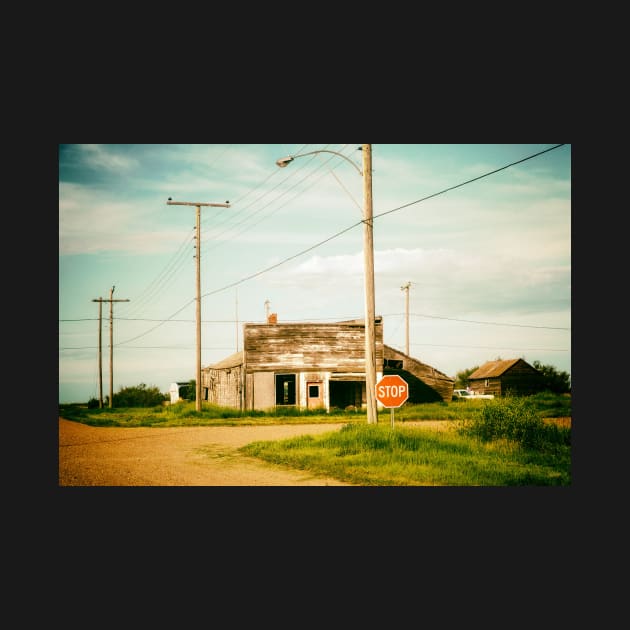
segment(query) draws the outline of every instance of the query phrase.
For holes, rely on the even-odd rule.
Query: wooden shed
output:
[[[201,380],[201,399],[220,405],[232,407],[244,409],[242,402],[244,377],[244,352],[240,351],[207,368],[202,369]]]
[[[302,408],[344,409],[348,407],[363,408],[366,404],[365,377],[365,331],[364,320],[352,320],[332,323],[279,323],[271,318],[267,323],[244,323],[243,328],[243,350],[202,370],[202,399],[223,406],[235,407],[242,410],[269,409],[279,406],[294,406]],[[376,381],[380,380],[384,373],[399,373],[410,383],[410,401],[451,400],[453,380],[434,369],[383,344],[382,317],[376,317],[375,325]],[[384,372],[385,355],[389,368]]]
[[[175,382],[171,383],[169,388],[170,400],[170,404],[174,404],[183,398],[181,398],[182,389],[187,389],[191,383],[188,381],[186,382]]]
[[[469,375],[468,380],[470,389],[474,392],[480,394],[492,394],[496,397],[511,395],[522,396],[535,394],[543,390],[545,386],[543,374],[522,359],[488,361]]]

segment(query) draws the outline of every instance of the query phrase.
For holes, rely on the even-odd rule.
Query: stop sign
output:
[[[380,402],[387,408],[395,408],[399,407],[406,402],[409,396],[409,388],[407,383],[403,378],[398,375],[385,375],[376,385],[376,399]]]

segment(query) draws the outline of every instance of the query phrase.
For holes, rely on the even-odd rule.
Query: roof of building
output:
[[[518,357],[517,359],[502,360],[490,361],[485,363],[467,377],[470,379],[485,378],[497,377],[503,374],[520,360]]]
[[[238,366],[243,364],[243,351],[239,351],[216,363],[208,366],[209,368],[214,369],[226,369]]]
[[[297,321],[275,321],[274,323],[266,322],[246,322],[242,325],[255,327],[260,326],[264,327],[268,326],[271,327],[275,326],[280,327],[300,327],[317,325],[318,326],[330,326],[332,327],[342,325],[358,326],[356,325],[364,326],[365,320],[363,317],[358,319],[344,320],[331,322],[315,321],[307,321],[303,320]],[[381,315],[375,315],[375,325],[383,325],[383,319]]]

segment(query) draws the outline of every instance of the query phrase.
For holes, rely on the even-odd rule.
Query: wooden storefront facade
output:
[[[263,410],[284,406],[326,409],[364,408],[366,402],[365,379],[365,328],[363,319],[329,323],[278,323],[272,319],[273,323],[247,323],[243,325],[243,350],[202,370],[202,399],[218,405],[234,407],[243,410]],[[424,400],[451,400],[454,381],[433,368],[404,355],[405,370],[419,382],[413,385],[412,392],[424,388]],[[386,373],[395,373],[384,367],[386,356],[397,361],[400,353],[384,345],[382,318],[378,316],[375,321],[376,382]]]

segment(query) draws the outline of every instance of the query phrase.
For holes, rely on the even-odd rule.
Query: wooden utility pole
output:
[[[99,374],[99,408],[103,408],[103,400],[102,377],[102,302],[102,298],[97,298],[99,299],[91,300],[99,303],[98,334],[98,352]]]
[[[409,356],[409,291],[411,283],[412,282],[408,282],[400,288],[406,292],[405,297],[405,353]]]
[[[363,167],[362,171],[364,183],[364,260],[365,282],[365,353],[367,418],[368,424],[376,424],[378,420],[377,415],[377,405],[375,389],[376,383],[375,324],[375,297],[374,274],[373,229],[372,173],[371,144],[362,144]]]
[[[166,205],[173,205],[196,206],[196,256],[195,254],[196,261],[196,411],[201,411],[201,307],[200,284],[200,267],[201,249],[200,226],[200,216],[201,206],[224,207],[230,207],[229,201],[223,204],[219,203],[183,202],[173,201],[169,198]]]
[[[239,348],[239,325],[238,302],[238,288],[236,288],[235,291],[235,304],[236,326],[236,331],[235,329],[236,337],[236,352],[238,352]]]
[[[93,299],[92,302],[99,302],[99,387],[99,407],[103,408],[102,393],[102,375],[101,332],[101,325],[102,302],[110,302],[110,365],[109,376],[110,380],[109,395],[109,408],[112,408],[113,404],[113,302],[129,302],[129,299],[120,299],[114,300],[113,297],[115,286],[111,287],[109,300],[104,300],[103,298]]]

